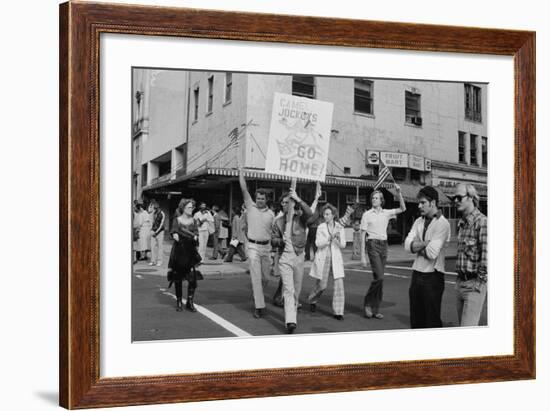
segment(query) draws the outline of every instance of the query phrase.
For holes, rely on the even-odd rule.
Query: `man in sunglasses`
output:
[[[486,297],[487,291],[487,217],[479,211],[479,196],[474,186],[469,184],[458,184],[455,191],[454,202],[462,216],[458,224],[458,242],[456,270],[458,275],[456,286],[457,294],[457,307],[459,326],[479,326],[479,321]]]

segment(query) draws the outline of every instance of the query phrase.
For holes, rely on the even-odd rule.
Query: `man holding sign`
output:
[[[297,323],[297,309],[299,296],[301,291],[304,267],[304,252],[306,241],[306,221],[313,215],[310,207],[297,195],[293,184],[288,193],[284,193],[281,200],[283,214],[275,219],[272,229],[272,245],[277,248],[279,255],[279,270],[283,285],[282,295],[284,300],[285,322],[288,333],[293,333]],[[296,207],[293,211],[292,207]]]
[[[248,191],[242,166],[239,166],[239,181],[246,209],[248,247],[249,267],[255,306],[254,317],[258,318],[262,317],[265,306],[264,292],[263,289],[268,280],[271,266],[271,260],[270,256],[271,248],[270,242],[271,238],[271,229],[274,218],[274,214],[267,206],[267,192],[262,189],[257,189],[255,195],[256,201],[254,202]]]

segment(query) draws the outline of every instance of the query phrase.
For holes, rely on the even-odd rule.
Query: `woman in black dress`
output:
[[[201,258],[197,251],[198,237],[198,228],[193,217],[193,211],[195,207],[195,202],[191,199],[182,199],[179,204],[172,226],[171,234],[174,241],[172,248],[168,265],[168,279],[175,284],[176,295],[177,299],[176,310],[181,312],[183,307],[182,300],[182,281],[188,280],[188,295],[186,305],[186,309],[192,312],[197,312],[194,303],[194,294],[197,287],[197,281],[201,274],[194,268],[201,262]]]

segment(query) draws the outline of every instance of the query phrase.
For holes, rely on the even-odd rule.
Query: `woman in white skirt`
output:
[[[329,277],[332,275],[334,282],[334,289],[333,293],[332,306],[334,317],[339,320],[343,320],[345,300],[344,285],[343,281],[345,273],[341,249],[346,246],[344,228],[340,223],[335,221],[335,217],[337,212],[336,208],[330,204],[326,204],[321,211],[325,221],[318,226],[315,243],[317,250],[309,275],[317,280],[313,289],[309,295],[308,300],[312,312],[316,311],[316,305],[323,292],[327,286]]]

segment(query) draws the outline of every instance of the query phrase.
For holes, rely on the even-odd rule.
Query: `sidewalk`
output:
[[[248,262],[241,262],[239,256],[235,255],[232,263],[224,263],[221,258],[214,260],[209,259],[212,254],[212,248],[207,248],[206,259],[201,265],[199,269],[205,278],[221,278],[226,276],[247,274],[248,270]],[[168,260],[172,243],[168,241],[164,243],[164,257],[162,266],[149,266],[147,261],[141,261],[133,265],[135,273],[144,273],[157,275],[161,276],[166,274]],[[388,247],[388,255],[387,264],[406,263],[412,263],[414,259],[414,255],[404,249],[403,244],[393,244]],[[360,264],[360,259],[352,259],[353,248],[350,242],[342,252],[345,266],[354,266]],[[446,250],[446,258],[456,258],[457,252],[457,242],[455,240],[450,242]],[[305,268],[309,269],[311,265],[311,261],[306,261]]]

